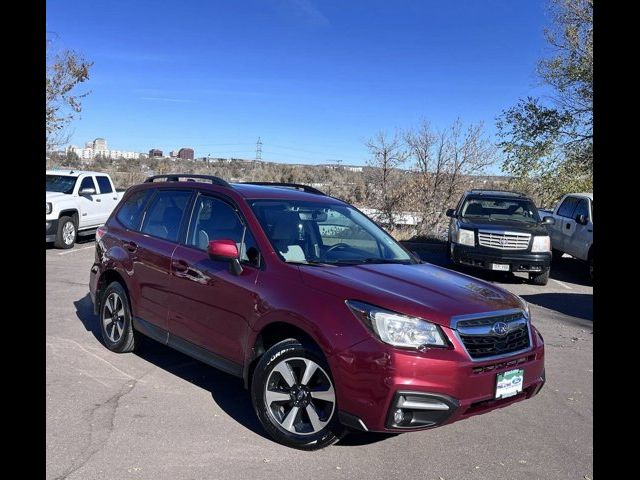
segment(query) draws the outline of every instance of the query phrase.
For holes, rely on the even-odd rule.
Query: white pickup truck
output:
[[[99,172],[72,170],[46,170],[46,242],[54,242],[56,247],[66,249],[73,247],[78,235],[93,233],[98,227],[104,224],[115,207],[123,196],[123,190],[116,190],[109,175]]]
[[[560,256],[565,253],[584,261],[588,262],[590,276],[593,280],[593,193],[572,193],[566,195],[558,202],[553,211],[540,210],[541,215],[552,215],[555,219],[555,224],[547,226],[551,239],[551,244],[554,255]]]

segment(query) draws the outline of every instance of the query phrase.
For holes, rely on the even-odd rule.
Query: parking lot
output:
[[[114,354],[101,345],[97,317],[93,315],[88,288],[89,270],[94,258],[94,244],[90,239],[69,250],[46,249],[47,418],[47,479],[235,479],[254,478],[339,479],[359,478],[368,479],[409,478],[432,479],[592,479],[593,324],[592,289],[580,263],[566,256],[554,264],[548,286],[542,287],[525,284],[523,275],[504,277],[474,273],[524,297],[531,305],[533,321],[546,340],[546,386],[533,399],[436,429],[399,435],[351,434],[336,445],[317,452],[301,452],[274,443],[261,428],[241,381],[150,340],[135,354]],[[441,254],[426,252],[420,256],[434,263],[445,263]]]

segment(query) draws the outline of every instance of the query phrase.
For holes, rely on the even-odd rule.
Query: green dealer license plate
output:
[[[524,369],[516,369],[514,370],[507,371],[497,375],[497,382],[495,398],[497,399],[510,397],[517,394],[523,390],[524,373]]]

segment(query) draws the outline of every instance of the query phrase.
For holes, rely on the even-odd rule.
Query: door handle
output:
[[[181,260],[173,260],[171,263],[173,269],[177,272],[181,273],[185,273],[189,268],[189,266],[185,261]]]
[[[118,198],[117,197],[113,197],[113,200],[117,200]]]
[[[101,199],[100,198],[96,198],[95,201],[97,202],[101,202]]]
[[[571,228],[571,224],[570,223],[566,223],[565,227],[566,229],[570,229]]]
[[[124,245],[125,249],[132,253],[136,251],[138,247],[136,243],[134,242],[126,242],[122,245]]]

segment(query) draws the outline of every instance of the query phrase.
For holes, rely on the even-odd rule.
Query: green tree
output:
[[[502,112],[497,121],[499,144],[505,154],[502,170],[515,178],[515,187],[534,192],[542,204],[549,204],[570,191],[592,191],[593,167],[593,150],[592,146],[593,122],[593,0],[551,0],[550,7],[554,25],[543,33],[554,54],[539,61],[537,72],[543,84],[551,87],[553,93],[547,101],[531,97],[521,100],[514,106]]]
[[[89,79],[89,71],[93,63],[85,59],[79,54],[71,50],[67,50],[57,53],[51,51],[51,43],[48,39],[47,44],[46,75],[46,146],[48,151],[67,142],[64,132],[65,128],[82,109],[81,100],[91,92],[78,93],[76,87]]]

